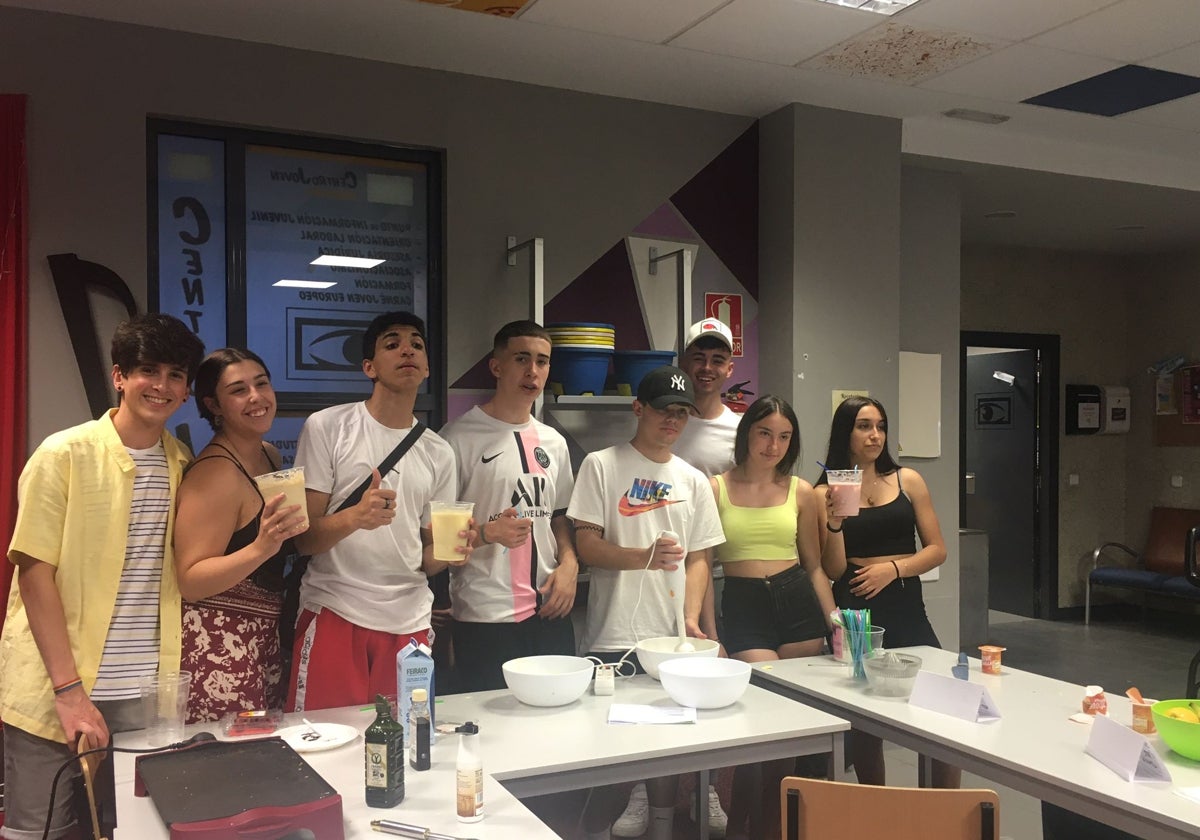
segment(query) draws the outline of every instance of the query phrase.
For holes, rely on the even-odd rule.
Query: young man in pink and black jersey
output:
[[[565,510],[574,485],[567,443],[561,434],[531,416],[533,405],[541,394],[549,373],[551,344],[549,333],[533,321],[514,321],[502,327],[495,336],[489,368],[497,383],[493,398],[445,426],[440,433],[457,454],[459,500],[473,502],[478,534],[469,563],[451,566],[451,594],[458,687],[467,692],[505,687],[501,666],[506,660],[530,655],[575,653],[575,640],[570,615],[574,602],[578,565]]]

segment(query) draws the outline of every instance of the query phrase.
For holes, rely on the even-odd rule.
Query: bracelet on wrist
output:
[[[485,546],[491,544],[486,535],[486,529],[487,521],[480,527],[479,534],[479,540],[481,546]]]
[[[82,678],[77,678],[73,680],[58,686],[53,687],[53,692],[56,696],[64,694],[74,689],[74,688],[82,686]]]
[[[904,580],[899,568],[897,561],[893,560],[889,562],[891,562],[894,567],[896,574],[896,580],[900,581],[901,588],[904,588]]]
[[[837,528],[832,527],[827,521],[826,524],[826,529],[831,533],[841,533],[844,527],[844,525]]]

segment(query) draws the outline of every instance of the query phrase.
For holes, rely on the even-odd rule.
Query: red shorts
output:
[[[302,711],[372,703],[376,695],[395,696],[397,692],[396,655],[412,639],[429,646],[431,633],[428,629],[411,634],[395,634],[358,627],[330,610],[324,609],[317,613],[306,609],[301,611],[297,624],[287,707],[288,711]]]

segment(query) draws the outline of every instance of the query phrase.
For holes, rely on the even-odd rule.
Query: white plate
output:
[[[302,724],[278,730],[275,734],[282,739],[298,753],[315,752],[337,748],[355,740],[360,734],[357,728],[343,724],[318,722],[311,725]]]

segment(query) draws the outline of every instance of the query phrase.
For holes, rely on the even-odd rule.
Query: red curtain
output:
[[[0,627],[14,571],[6,556],[17,509],[17,480],[26,458],[28,293],[28,200],[25,128],[27,96],[0,94],[0,359],[4,360],[0,367],[0,541]]]

